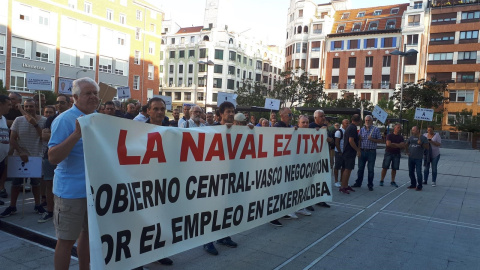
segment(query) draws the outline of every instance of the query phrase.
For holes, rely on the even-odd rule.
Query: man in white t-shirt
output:
[[[5,158],[7,157],[9,149],[9,130],[6,119],[4,115],[8,113],[11,108],[11,102],[10,98],[4,95],[0,95],[0,175],[2,175],[4,170],[6,169],[5,164]],[[5,203],[0,199],[0,205],[2,205]]]
[[[335,131],[335,160],[334,171],[335,185],[336,187],[340,187],[338,170],[342,170],[343,173],[343,159],[342,155],[344,147],[344,136],[345,130],[349,124],[349,120],[345,118],[342,122],[342,126]]]

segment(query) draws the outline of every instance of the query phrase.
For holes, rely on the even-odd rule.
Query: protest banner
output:
[[[222,92],[218,92],[217,95],[217,106],[220,106],[222,103],[227,101],[233,103],[235,107],[237,106],[236,99],[238,95],[233,93]]]
[[[36,91],[34,90],[43,91],[52,91],[52,86],[51,75],[45,74],[27,73],[26,76],[27,88],[31,91]]]
[[[416,120],[431,121],[433,120],[434,109],[418,108],[416,108],[414,119]]]
[[[58,92],[59,94],[72,95],[72,88],[73,80],[71,79],[59,78],[59,85]]]
[[[215,126],[188,129],[158,126],[97,114],[79,117],[85,156],[91,263],[92,269],[131,269],[221,238],[247,230],[319,202],[331,200],[331,179],[326,129],[299,129],[259,128]]]
[[[126,87],[117,87],[117,98],[120,99],[127,99],[131,97],[130,89],[127,85]]]
[[[372,115],[378,119],[381,122],[385,124],[388,114],[387,112],[383,110],[380,106],[376,105],[372,113]]]
[[[274,110],[279,110],[280,106],[280,100],[276,99],[266,98],[264,107],[267,109]]]
[[[42,178],[42,157],[28,157],[28,162],[23,162],[20,156],[8,156],[8,162],[9,166],[7,168],[7,176],[11,178]]]

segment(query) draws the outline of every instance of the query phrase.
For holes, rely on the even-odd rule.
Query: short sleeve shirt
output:
[[[344,138],[344,148],[343,155],[347,157],[355,157],[356,155],[356,150],[351,146],[349,142],[349,138],[353,138],[354,139],[354,143],[358,146],[359,139],[357,131],[357,128],[355,124],[350,124],[345,131]]]
[[[391,142],[392,143],[399,143],[404,142],[403,136],[399,134],[397,135],[393,133],[389,134],[388,133],[386,140]],[[400,148],[396,148],[387,146],[386,148],[386,152],[393,154],[400,154],[401,150]]]
[[[69,199],[86,198],[86,187],[84,162],[83,141],[81,137],[72,149],[67,157],[58,164],[55,170],[53,185],[53,193],[59,197]],[[51,128],[51,137],[47,147],[51,148],[60,144],[74,132],[77,118],[84,114],[74,104],[73,107],[59,115],[53,122]]]
[[[340,140],[340,142],[339,143],[341,152],[343,152],[344,146],[344,141],[345,135],[344,137],[345,131],[343,128],[338,128],[340,129],[336,130],[335,134],[335,138],[339,138]],[[335,152],[338,152],[337,149],[338,148],[335,148]]]
[[[18,138],[17,142],[20,148],[28,152],[29,156],[38,157],[43,157],[43,143],[41,138],[38,134],[36,129],[33,125],[28,122],[25,116],[20,116],[15,119],[12,125],[11,130],[16,132],[18,134]],[[42,116],[37,122],[41,130],[45,126],[46,118]],[[15,150],[13,155],[19,155],[19,153]]]
[[[7,156],[9,151],[9,137],[10,139],[9,133],[9,129],[7,125],[6,118],[2,116],[0,119],[0,162],[4,160]]]
[[[408,149],[410,154],[410,158],[417,159],[423,159],[424,151],[423,145],[428,143],[428,139],[422,135],[420,135],[421,144],[418,144],[419,137],[417,136],[412,136],[408,139],[407,143],[409,148]]]

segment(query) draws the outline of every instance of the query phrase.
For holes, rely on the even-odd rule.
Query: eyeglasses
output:
[[[56,101],[56,104],[62,104],[62,105],[66,104],[66,101]]]
[[[291,117],[293,116],[293,113],[288,113],[288,116]]]
[[[194,113],[202,113],[202,111],[191,111]]]

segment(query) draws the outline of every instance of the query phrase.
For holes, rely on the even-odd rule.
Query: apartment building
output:
[[[480,43],[479,39],[480,5],[478,1],[466,1],[432,1],[431,10],[430,31],[428,49],[428,56],[427,77],[430,79],[434,77],[439,80],[448,82],[448,93],[449,101],[444,107],[444,115],[442,125],[442,130],[455,130],[454,125],[463,119],[457,119],[456,114],[465,109],[470,111],[477,116],[480,112],[479,78],[480,72]]]
[[[26,73],[46,74],[52,76],[52,90],[59,91],[59,80],[72,81],[77,78],[86,77],[114,86],[129,86],[134,99],[146,102],[148,97],[158,94],[159,80],[158,73],[161,36],[162,11],[141,0],[91,0],[87,1],[75,0],[0,0],[0,72],[0,78],[10,90],[25,93],[29,92],[26,86]]]
[[[244,80],[254,83],[259,83],[267,87],[267,91],[272,89],[274,84],[278,80],[284,66],[283,49],[276,46],[265,45],[260,41],[243,34],[235,32],[228,28],[228,18],[222,18],[222,10],[223,6],[219,5],[220,0],[207,0],[206,5],[204,22],[203,26],[181,27],[172,20],[164,22],[163,33],[160,70],[160,86],[162,94],[166,96],[172,96],[172,106],[179,109],[183,103],[193,103],[206,108],[209,111],[216,107],[218,92],[227,92],[232,93],[243,85]]]

